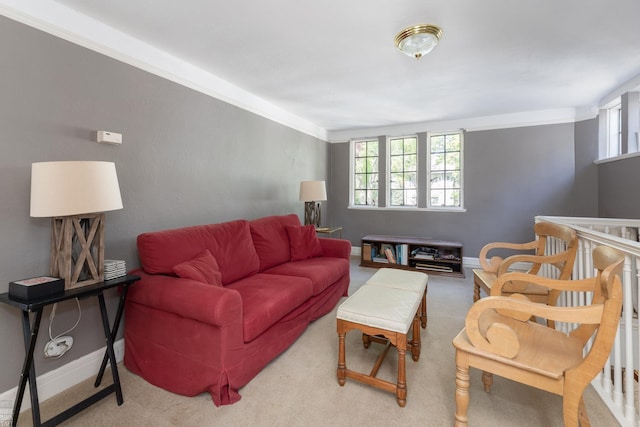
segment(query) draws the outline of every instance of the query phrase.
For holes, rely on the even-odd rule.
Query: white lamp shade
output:
[[[58,162],[41,162],[32,164],[30,217],[55,217],[104,212],[123,208],[121,196],[115,166],[113,162],[91,161],[62,161]]]
[[[327,200],[325,181],[301,181],[300,187],[299,200],[307,202],[312,201],[323,201]]]

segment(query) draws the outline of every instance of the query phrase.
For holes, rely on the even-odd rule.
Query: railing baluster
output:
[[[626,256],[621,279],[623,286],[623,310],[612,350],[604,369],[593,382],[594,388],[622,426],[639,426],[640,418],[638,411],[640,407],[640,395],[636,395],[636,373],[639,369],[640,341],[640,328],[638,328],[638,312],[640,305],[640,245],[638,238],[640,227],[640,220],[630,219],[551,217],[536,217],[536,222],[544,221],[558,223],[573,227],[578,234],[579,244],[572,278],[579,280],[594,276],[594,269],[591,255],[593,248],[599,245],[607,245],[622,251]],[[565,292],[559,297],[558,306],[573,306],[589,304],[592,298],[590,293],[571,293]],[[577,326],[559,322],[556,327],[563,332],[568,332]],[[549,242],[547,248],[549,254],[557,253],[560,248],[557,242]],[[545,270],[540,273],[550,277],[557,277],[555,270]],[[587,352],[591,346],[590,341],[585,348]]]
[[[633,355],[633,315],[632,278],[631,257],[627,255],[624,263],[622,276],[623,284],[623,316],[625,328],[624,329],[625,357],[625,369],[624,371],[625,381],[624,380],[626,397],[625,416],[628,417],[633,413],[635,413],[633,383],[634,358]]]

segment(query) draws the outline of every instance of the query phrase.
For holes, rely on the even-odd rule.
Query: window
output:
[[[350,144],[351,153],[350,166],[350,206],[354,208],[386,208],[410,211],[431,209],[435,210],[462,211],[464,206],[463,187],[463,159],[464,133],[460,131],[429,133],[423,132],[415,135],[395,136],[387,137],[385,144],[382,136],[374,139],[360,140],[352,140]]]
[[[614,158],[631,154],[637,155],[640,150],[640,143],[637,130],[640,128],[640,86],[633,90],[625,93],[612,100],[601,108],[599,114],[599,160]]]
[[[457,208],[462,207],[462,132],[456,132],[454,133],[448,133],[430,134],[428,138],[429,153],[428,190],[428,207],[436,208],[453,207]]]
[[[392,138],[389,141],[389,162],[390,180],[389,185],[390,191],[389,196],[389,206],[417,206],[417,136],[412,137]]]
[[[607,157],[614,157],[622,154],[622,111],[621,104],[617,104],[607,110],[608,116],[608,130],[607,153]]]
[[[353,144],[353,169],[354,173],[353,190],[353,204],[357,206],[378,206],[378,200],[379,151],[379,143],[377,139],[374,140],[356,141]]]

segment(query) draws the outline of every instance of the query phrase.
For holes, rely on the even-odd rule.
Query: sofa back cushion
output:
[[[310,258],[323,256],[323,252],[321,244],[317,236],[316,230],[314,225],[310,224],[311,225],[299,226],[287,226],[286,229],[288,236],[290,247],[290,260],[293,261],[305,260]]]
[[[162,231],[144,233],[138,236],[137,241],[139,256],[144,271],[151,274],[174,274],[173,270],[174,266],[193,259],[207,249],[217,262],[222,278],[222,284],[226,285],[242,278],[256,273],[260,265],[259,258],[253,245],[248,220],[236,220],[223,223],[207,225],[201,225]]]
[[[300,226],[300,220],[296,214],[290,214],[279,216],[270,216],[250,221],[250,229],[254,245],[260,261],[260,271],[288,262],[289,262],[291,257],[289,240],[286,227],[291,226]]]

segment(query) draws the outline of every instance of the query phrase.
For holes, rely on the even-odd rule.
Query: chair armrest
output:
[[[555,266],[559,263],[567,261],[568,252],[562,252],[552,255],[543,255],[521,254],[513,255],[504,259],[500,264],[497,271],[497,275],[500,276],[506,273],[511,266],[516,263],[531,263],[531,268],[526,272],[529,274],[537,274],[540,268],[544,264],[549,264]]]
[[[477,301],[470,309],[465,319],[465,328],[467,336],[472,344],[477,348],[503,357],[514,358],[518,353],[520,346],[520,338],[509,324],[518,321],[524,323],[534,316],[556,321],[583,324],[599,324],[601,319],[604,306],[600,304],[576,307],[557,307],[528,301],[523,295],[514,295],[509,297],[497,296],[491,296]]]
[[[539,276],[521,272],[508,272],[497,277],[492,285],[491,292],[492,296],[497,296],[501,294],[504,287],[511,282],[524,282],[540,286],[545,287],[551,290],[564,291],[578,291],[593,292],[595,284],[593,278],[589,278],[578,280],[560,280],[548,278],[543,276]]]
[[[321,238],[319,239],[323,251],[323,255],[329,257],[344,258],[348,260],[350,259],[351,251],[351,241],[343,239],[327,238]]]
[[[142,278],[135,285],[130,287],[126,302],[133,302],[216,326],[223,326],[233,323],[242,324],[242,301],[239,293],[235,290],[207,284],[193,280],[163,275],[151,275],[140,271],[134,272]]]
[[[495,256],[488,258],[488,252],[495,249],[500,249],[519,250],[523,251],[537,249],[539,242],[536,240],[530,242],[522,243],[495,242],[487,244],[481,249],[479,256],[479,260],[482,267],[485,271],[493,272],[497,272],[500,265],[503,261],[503,258]]]

